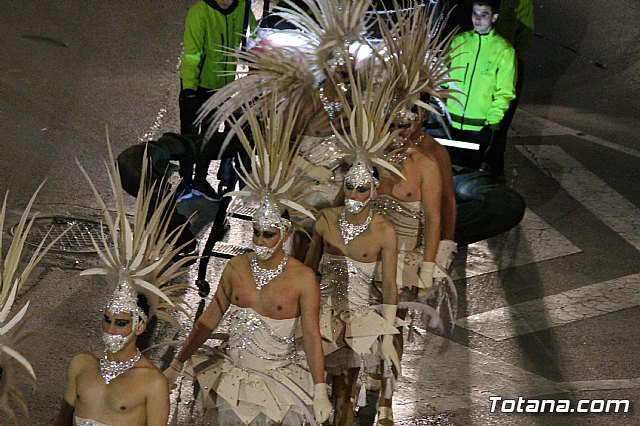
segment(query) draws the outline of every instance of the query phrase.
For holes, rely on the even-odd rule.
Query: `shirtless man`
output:
[[[325,422],[330,413],[331,406],[328,400],[324,376],[324,361],[318,324],[319,312],[319,289],[314,271],[286,253],[283,247],[290,235],[290,223],[285,217],[278,221],[261,220],[270,217],[262,207],[254,214],[253,242],[255,251],[233,257],[224,269],[216,292],[212,301],[200,316],[175,359],[165,373],[170,382],[174,382],[184,363],[202,346],[219,324],[224,314],[233,304],[232,323],[229,340],[225,349],[226,358],[219,358],[214,367],[223,364],[230,366],[221,368],[228,377],[256,372],[252,378],[265,383],[271,393],[282,394],[274,379],[265,382],[262,378],[278,372],[286,376],[292,374],[296,365],[293,321],[299,318],[301,322],[304,346],[309,368],[303,380],[289,381],[281,386],[292,386],[288,389],[304,403],[313,406],[314,416],[318,422]],[[251,401],[242,400],[243,389],[239,389],[240,400],[219,402],[229,394],[212,386],[212,393],[218,391],[217,409],[221,412],[231,409],[240,419],[248,412],[260,412],[278,424],[284,419],[271,417],[274,410],[283,416],[296,409],[295,403],[283,393],[280,397],[286,402],[279,401],[279,407],[261,406],[256,403],[255,389],[246,388]],[[299,420],[287,419],[295,424],[304,422],[304,414],[297,412]],[[293,324],[284,334],[282,325],[275,328],[271,326],[286,323]],[[266,340],[252,340],[258,335],[266,335]],[[262,333],[249,329],[249,325],[259,329]],[[277,333],[275,342],[268,339]]]
[[[334,324],[327,329],[334,329],[336,321],[343,321],[342,330],[334,331],[331,336],[322,336],[329,341],[325,350],[325,363],[328,373],[333,375],[333,396],[336,412],[336,425],[349,425],[353,423],[353,399],[358,376],[375,370],[383,360],[389,368],[394,367],[397,374],[401,371],[398,357],[393,345],[393,334],[398,333],[395,328],[397,304],[396,269],[397,256],[395,230],[393,224],[371,210],[370,202],[375,196],[377,181],[370,166],[358,162],[346,173],[344,186],[345,206],[329,208],[322,210],[316,223],[312,241],[305,263],[321,273],[321,293],[322,299],[321,322]],[[374,270],[379,262],[382,268],[382,318],[369,307],[370,301],[369,292],[372,285]],[[348,317],[350,322],[343,322]]]
[[[138,313],[125,312],[113,313],[111,309],[104,309],[103,338],[105,347],[75,355],[69,366],[62,408],[54,426],[136,426],[166,426],[169,415],[169,390],[167,382],[161,371],[147,358],[141,354],[136,345],[137,337],[146,330],[146,322],[143,316],[133,317]],[[148,316],[148,306],[144,296],[138,296],[138,307]]]
[[[397,166],[406,179],[402,179],[388,172],[383,174],[378,192],[378,206],[382,206],[382,212],[386,214],[398,204],[400,209],[413,216],[414,221],[403,220],[403,224],[397,223],[391,218],[400,237],[399,246],[400,265],[397,281],[399,287],[418,287],[425,295],[431,289],[437,251],[441,233],[442,178],[438,164],[433,159],[414,147],[409,139],[399,135],[388,148],[387,161]],[[408,264],[411,261],[403,259],[406,253],[414,250],[421,246],[424,250],[417,275],[417,265],[411,269]],[[420,224],[420,213],[422,213],[424,241],[418,241]]]

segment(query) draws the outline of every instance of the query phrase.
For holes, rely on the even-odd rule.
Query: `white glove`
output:
[[[435,267],[435,263],[433,262],[422,261],[421,264],[419,274],[419,279],[422,284],[420,290],[419,289],[420,294],[425,294],[429,293],[433,285],[433,276]]]
[[[321,424],[327,421],[332,411],[332,406],[328,398],[327,393],[327,387],[325,383],[319,383],[314,385],[313,407],[315,419],[317,423]]]
[[[302,157],[300,156],[295,156],[293,160],[293,166],[301,171],[310,178],[320,183],[328,183],[333,177],[333,172],[325,167],[319,166],[314,165]]]
[[[399,378],[401,375],[401,366],[399,357],[396,349],[393,343],[393,335],[388,334],[383,336],[380,350],[381,350],[384,360],[390,367],[394,366]],[[394,328],[395,325],[396,315],[397,309],[397,305],[393,305],[383,304],[382,306],[383,316],[387,324]]]
[[[179,362],[176,358],[171,363],[168,368],[163,371],[163,373],[170,387],[170,388],[174,388],[178,377],[182,372],[184,364],[183,362]]]
[[[438,247],[435,262],[442,268],[446,271],[448,271],[457,253],[457,245],[454,241],[450,240],[440,240]]]

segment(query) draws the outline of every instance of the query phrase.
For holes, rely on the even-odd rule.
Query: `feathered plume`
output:
[[[22,287],[35,267],[49,250],[65,233],[59,235],[45,246],[47,234],[37,247],[23,270],[19,273],[19,266],[21,262],[25,245],[35,217],[29,218],[31,209],[42,184],[33,195],[14,230],[14,235],[5,257],[3,257],[2,239],[7,203],[7,192],[0,213],[0,410],[11,420],[11,424],[28,424],[28,410],[27,405],[17,385],[24,383],[35,386],[36,375],[30,363],[19,350],[20,346],[30,334],[25,329],[29,318],[25,316],[29,305],[29,301],[12,317],[8,317],[18,292]]]
[[[371,5],[369,0],[339,0],[333,1],[303,0],[311,15],[293,1],[285,0],[274,8],[274,14],[291,23],[296,29],[276,32],[279,38],[295,39],[295,45],[281,45],[274,39],[262,39],[256,47],[249,51],[233,52],[225,49],[225,53],[250,69],[245,76],[236,79],[213,94],[200,110],[197,122],[208,126],[205,136],[208,141],[223,122],[231,118],[234,113],[250,102],[261,101],[268,103],[272,102],[271,98],[278,92],[278,102],[285,102],[284,108],[295,108],[299,102],[313,96],[314,85],[323,77],[322,73],[332,57],[349,55],[348,47],[355,41],[364,41],[363,36],[369,27],[366,12]],[[246,116],[233,118],[240,126],[248,120]],[[233,130],[225,139],[221,152],[227,146],[233,135]]]
[[[348,49],[351,44],[357,41],[362,41],[373,22],[366,13],[371,7],[371,0],[336,0],[332,1],[320,0],[304,0],[304,4],[308,9],[310,14],[291,0],[284,0],[281,6],[274,8],[274,14],[284,19],[301,31],[308,47],[314,52],[317,68],[321,69],[337,54],[344,54],[349,55]]]
[[[205,137],[208,141],[218,129],[219,125],[232,117],[234,113],[242,109],[243,105],[256,101],[270,103],[277,92],[278,94],[277,102],[286,102],[285,106],[289,104],[297,104],[302,99],[311,96],[316,77],[312,69],[311,55],[304,49],[292,46],[273,46],[266,43],[251,50],[228,54],[249,67],[249,73],[242,77],[234,80],[218,90],[209,98],[200,111],[197,121],[208,126]],[[241,124],[246,123],[246,117],[234,117]],[[231,132],[225,143],[231,139]]]
[[[396,81],[396,100],[409,110],[415,105],[428,111],[439,113],[434,107],[420,99],[423,93],[442,101],[453,96],[460,91],[448,87],[454,81],[449,78],[450,51],[449,46],[455,32],[443,34],[437,30],[438,10],[432,5],[426,6],[420,0],[413,0],[410,8],[402,8],[394,1],[395,10],[389,13],[393,15],[392,19],[384,20],[378,16],[383,41],[379,53],[385,65],[385,70],[389,78]],[[446,21],[441,26],[446,25]]]
[[[115,218],[110,211],[89,176],[82,166],[78,164],[89,184],[103,213],[103,219],[109,234],[102,233],[101,242],[91,241],[105,267],[83,270],[80,275],[105,275],[109,284],[114,285],[116,289],[123,282],[131,283],[135,292],[146,295],[150,309],[150,314],[171,322],[179,328],[182,328],[175,317],[165,311],[171,309],[176,309],[185,312],[181,292],[189,286],[180,284],[171,284],[172,280],[182,275],[187,271],[182,267],[197,257],[191,255],[173,263],[174,258],[187,243],[180,245],[176,243],[185,224],[169,232],[168,226],[170,217],[174,213],[175,205],[169,203],[175,195],[175,188],[168,188],[167,182],[162,182],[158,190],[159,196],[153,197],[155,186],[147,183],[148,163],[146,152],[143,161],[142,176],[135,205],[133,224],[129,223],[126,215],[125,198],[120,179],[120,174],[107,136],[107,142],[109,149],[109,162],[106,166],[111,187],[115,200]]]
[[[292,135],[298,114],[297,106],[292,106],[286,110],[286,120],[284,108],[279,108],[275,96],[271,102],[258,104],[252,107],[248,106],[243,107],[244,114],[248,119],[248,124],[253,145],[244,129],[236,122],[234,128],[245,149],[251,157],[251,169],[249,170],[240,162],[240,170],[236,170],[246,185],[242,190],[228,193],[229,196],[236,195],[245,197],[254,202],[276,201],[284,206],[288,207],[294,212],[298,212],[315,220],[312,210],[304,206],[303,199],[309,193],[305,190],[308,184],[297,178],[292,163],[298,151],[298,139]]]
[[[348,95],[338,91],[348,122],[342,121],[342,128],[336,128],[332,122],[332,127],[338,141],[343,147],[343,151],[358,161],[364,161],[375,164],[396,174],[404,179],[404,177],[397,168],[381,158],[381,154],[384,149],[392,140],[398,130],[392,130],[393,119],[400,107],[394,100],[395,87],[395,81],[388,79],[381,82],[375,78],[376,70],[371,68],[361,72],[355,77],[350,71],[350,89]]]

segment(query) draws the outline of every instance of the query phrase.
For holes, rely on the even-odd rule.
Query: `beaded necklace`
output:
[[[373,210],[370,209],[368,216],[362,224],[356,225],[349,223],[346,218],[346,210],[343,208],[339,217],[339,221],[338,221],[341,234],[344,244],[347,246],[350,241],[354,239],[365,231],[369,226],[372,219],[373,214]]]
[[[117,377],[130,369],[138,362],[141,357],[141,353],[138,349],[137,352],[131,359],[121,362],[114,361],[110,361],[107,356],[108,351],[105,349],[103,356],[100,359],[100,371],[101,375],[107,384],[108,384]]]
[[[281,274],[288,260],[289,255],[286,252],[283,259],[278,265],[275,269],[266,269],[259,266],[256,258],[251,259],[250,264],[257,290],[260,290],[276,277]]]

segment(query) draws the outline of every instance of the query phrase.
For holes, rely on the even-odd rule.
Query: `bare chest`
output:
[[[300,315],[300,311],[298,301],[299,297],[295,280],[295,276],[286,270],[271,280],[265,285],[259,289],[256,285],[256,282],[250,269],[246,270],[236,276],[232,284],[232,303],[240,307],[247,308],[251,308],[260,314],[273,319],[284,319],[296,317]]]
[[[88,417],[98,414],[105,416],[126,416],[132,419],[140,418],[144,423],[145,415],[146,392],[135,369],[129,370],[107,384],[99,373],[97,360],[95,366],[87,369],[78,375],[76,384],[77,394],[76,408],[78,415]],[[138,424],[133,422],[130,424]]]
[[[346,256],[354,260],[362,262],[372,262],[378,260],[381,249],[380,241],[376,236],[375,229],[375,225],[371,224],[368,229],[345,244],[338,223],[331,226],[328,233],[323,236],[324,249],[328,254],[342,255]]]
[[[416,162],[409,159],[403,162],[399,168],[406,180],[394,175],[385,174],[378,189],[378,194],[391,196],[401,201],[409,202],[421,200],[420,183],[421,173]]]

